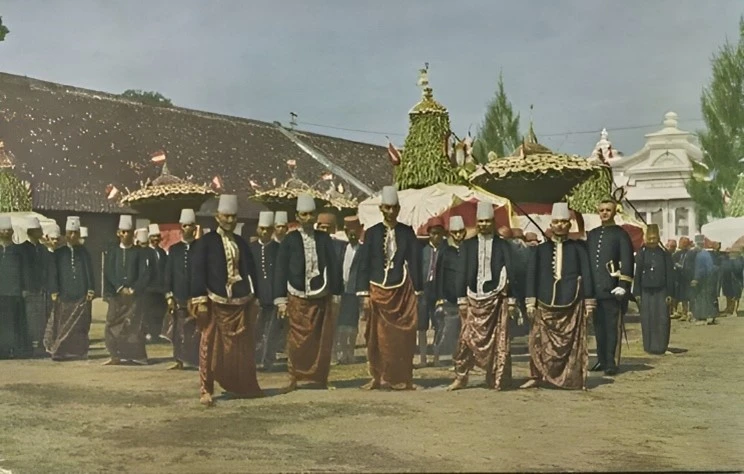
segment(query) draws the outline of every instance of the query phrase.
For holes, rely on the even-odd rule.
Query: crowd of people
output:
[[[683,318],[713,325],[718,314],[717,297],[721,290],[730,302],[725,312],[736,313],[742,290],[742,259],[719,251],[704,251],[704,236],[696,236],[694,249],[686,237],[661,247],[658,226],[648,225],[643,246],[635,253],[628,233],[614,222],[618,204],[608,197],[597,207],[602,224],[579,238],[569,234],[571,218],[567,203],[555,203],[544,241],[519,229],[495,228],[493,205],[478,202],[476,235],[468,238],[462,215],[429,221],[427,241],[418,239],[413,229],[397,220],[400,209],[396,188],[389,186],[381,190],[381,222],[364,230],[356,216],[343,219],[344,239],[336,239],[336,214],[316,211],[313,197],[299,195],[292,230],[287,212],[260,212],[255,238],[247,241],[237,234],[237,197],[220,195],[216,230],[200,235],[193,209],[181,210],[182,239],[166,251],[161,248],[158,224],[135,230],[132,216],[120,216],[116,243],[105,252],[102,295],[108,304],[105,326],[106,365],[148,364],[147,343],[162,337],[172,342],[175,369],[199,367],[201,404],[212,405],[215,382],[237,397],[262,396],[257,371],[273,369],[278,353],[286,353],[289,378],[284,394],[306,383],[327,388],[331,365],[353,362],[360,321],[366,320],[364,337],[370,378],[364,389],[412,390],[414,368],[439,364],[440,355],[452,355],[454,375],[449,391],[464,388],[474,367],[484,371],[487,386],[499,391],[512,387],[511,342],[515,326],[529,326],[530,377],[520,388],[548,385],[566,389],[586,389],[587,372],[594,369],[613,377],[619,370],[623,317],[632,299],[639,305],[645,351],[662,355],[668,350],[671,318]],[[0,358],[24,358],[43,350],[55,361],[87,358],[95,277],[78,216],[67,218],[63,245],[43,243],[38,219],[28,221],[28,240],[14,245],[11,219],[0,215]],[[588,322],[592,320],[597,348],[597,362],[590,368],[587,342]],[[427,331],[434,328],[433,360],[429,361]]]

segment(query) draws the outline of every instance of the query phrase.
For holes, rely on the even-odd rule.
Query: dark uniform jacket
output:
[[[62,301],[71,302],[78,301],[87,296],[88,292],[93,292],[95,288],[95,277],[91,257],[88,249],[81,245],[73,246],[65,245],[55,250],[52,256],[54,263],[50,268],[50,273],[48,283],[48,289],[50,293],[58,293],[58,298]]]
[[[38,293],[46,289],[49,280],[50,266],[53,262],[52,254],[48,251],[47,247],[40,243],[36,246],[27,240],[18,245],[25,254],[26,263],[27,263],[26,269],[28,274],[28,281],[29,285],[27,291],[34,293]]]
[[[190,244],[184,241],[175,244],[170,247],[165,269],[164,282],[164,289],[168,297],[173,296],[174,299],[181,302],[185,302],[190,298],[191,284],[191,269],[193,261],[193,257],[196,240]]]
[[[310,280],[310,287],[306,288],[305,281],[306,277],[305,256],[301,229],[287,234],[279,247],[275,266],[274,289],[274,300],[287,297],[289,285],[303,296],[308,293],[318,293],[312,296],[340,295],[342,291],[342,277],[340,267],[337,260],[337,250],[328,234],[317,231],[313,232],[318,262],[319,274]]]
[[[149,247],[145,250],[150,250],[149,259],[151,271],[151,280],[148,289],[149,292],[156,293],[165,293],[165,279],[168,256],[165,250],[159,247]]]
[[[151,275],[148,260],[147,249],[143,249],[137,246],[132,246],[126,249],[121,248],[120,244],[116,244],[111,246],[105,254],[104,263],[104,296],[109,297],[115,296],[121,289],[126,287],[133,289],[136,295],[141,295],[147,288],[151,279]]]
[[[674,267],[671,255],[665,249],[658,247],[650,248],[643,245],[637,254],[636,261],[635,278],[633,288],[633,294],[637,296],[641,296],[644,289],[654,290],[665,289],[666,291],[665,296],[671,297],[674,293]]]
[[[345,294],[356,295],[357,291],[357,284],[359,276],[360,260],[362,257],[361,247],[363,244],[359,243],[351,263],[348,280],[344,285],[343,292]],[[347,252],[349,248],[349,244],[347,242],[340,256],[341,270],[341,277],[343,280],[343,266]]]
[[[631,239],[625,230],[615,224],[610,226],[601,226],[588,232],[587,237],[587,243],[592,270],[592,274],[594,286],[594,294],[596,299],[604,299],[615,298],[610,292],[617,287],[623,288],[626,292],[626,297],[630,295],[631,286],[633,282],[634,268],[634,253]]]
[[[410,277],[415,292],[423,292],[423,282],[421,276],[421,260],[420,245],[413,230],[410,226],[400,223],[396,223],[395,230],[396,251],[390,263],[386,268],[385,255],[385,237],[388,232],[384,223],[378,223],[365,231],[365,240],[361,249],[362,255],[357,289],[359,293],[368,293],[371,284],[383,288],[393,288],[403,284],[405,275]]]
[[[438,263],[448,245],[445,240],[437,247],[436,251],[427,241],[421,248],[421,277],[426,298],[433,303],[437,298],[437,282],[439,278],[439,274],[438,269],[440,265]],[[429,271],[433,264],[433,278],[429,282]]]
[[[227,260],[220,230],[216,230],[203,235],[197,242],[193,249],[193,257],[191,273],[191,299],[198,298],[201,302],[211,293],[217,297],[227,299]],[[237,245],[238,253],[238,269],[241,280],[232,285],[232,299],[245,298],[255,294],[256,276],[255,270],[256,268],[248,245],[243,238],[234,233],[232,237]]]
[[[483,290],[486,293],[494,290],[498,287],[500,275],[503,268],[506,268],[507,284],[507,296],[519,299],[518,289],[513,284],[514,280],[515,270],[513,266],[513,261],[512,248],[510,244],[495,233],[492,240],[491,265],[491,270],[492,280],[485,283]],[[465,297],[468,289],[473,293],[478,291],[477,285],[479,264],[478,258],[479,244],[479,235],[466,240],[462,244],[462,250],[465,254],[465,275],[466,291],[460,296]]]
[[[453,246],[447,246],[442,250],[437,263],[437,277],[436,282],[437,292],[437,301],[441,300],[445,300],[453,304],[457,304],[459,298],[466,294],[465,267],[465,259],[464,252],[461,245],[457,247]]]
[[[545,305],[554,307],[568,306],[579,300],[585,300],[594,298],[594,288],[589,258],[586,248],[580,241],[566,239],[562,244],[562,256],[560,274],[560,279],[555,278],[557,262],[557,249],[559,244],[551,240],[542,243],[534,248],[527,266],[525,289],[525,296],[528,304],[539,302]]]
[[[20,245],[12,244],[4,247],[0,245],[0,296],[14,296],[21,297],[29,285],[29,273],[27,269],[26,253],[23,250]]]
[[[262,306],[266,307],[274,305],[274,292],[273,288],[275,275],[275,264],[280,244],[272,239],[267,244],[263,244],[259,241],[253,242],[249,244],[253,259],[256,264],[257,284],[256,292]]]

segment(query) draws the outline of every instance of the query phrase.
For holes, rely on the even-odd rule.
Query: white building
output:
[[[694,204],[685,186],[692,173],[691,160],[701,161],[703,154],[693,133],[678,129],[677,114],[668,111],[663,120],[664,129],[645,135],[646,142],[642,149],[629,156],[615,156],[607,160],[611,165],[616,186],[624,186],[627,190],[627,197],[644,217],[647,223],[653,223],[659,226],[662,240],[677,239],[682,236],[693,236],[698,230]],[[607,139],[607,132],[603,129],[602,136],[595,149],[607,150],[611,145]]]

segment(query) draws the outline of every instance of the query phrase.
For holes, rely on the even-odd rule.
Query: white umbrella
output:
[[[43,232],[46,236],[47,232],[58,225],[55,221],[35,212],[14,212],[12,213],[4,213],[0,214],[4,216],[10,216],[12,226],[14,231],[13,236],[13,243],[21,243],[27,240],[27,229],[28,223],[27,219],[31,217],[35,217],[39,220]]]
[[[733,245],[736,240],[744,235],[744,217],[727,217],[706,224],[702,226],[701,233],[710,240],[720,242],[723,250]]]

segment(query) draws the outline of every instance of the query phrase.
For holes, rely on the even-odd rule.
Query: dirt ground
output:
[[[447,367],[416,370],[416,382],[423,388],[414,392],[365,392],[357,388],[367,380],[364,363],[332,368],[335,390],[304,390],[281,396],[276,391],[286,380],[282,370],[259,376],[269,396],[259,400],[219,400],[215,408],[205,409],[198,404],[198,372],[168,372],[170,348],[163,343],[147,347],[154,364],[148,367],[103,367],[102,308],[97,305],[90,361],[55,363],[48,360],[0,361],[0,467],[16,473],[127,472],[424,471],[735,470],[744,469],[744,360],[741,355],[744,332],[744,317],[719,319],[719,325],[702,327],[674,321],[672,339],[675,355],[651,356],[642,353],[638,318],[628,317],[629,348],[624,344],[623,372],[613,379],[591,374],[588,392],[572,392],[547,389],[495,392],[476,386],[484,380],[475,376],[469,389],[451,393],[443,390],[453,374]],[[527,378],[527,359],[523,337],[513,341],[515,387]]]

